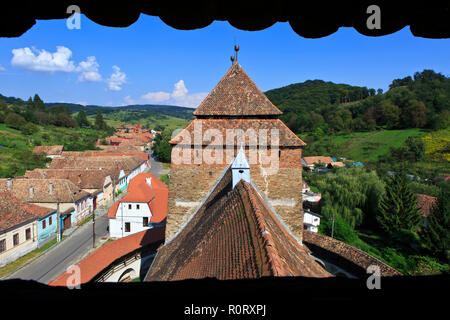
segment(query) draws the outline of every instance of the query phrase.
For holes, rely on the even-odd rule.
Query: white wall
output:
[[[147,217],[150,224],[150,221],[152,214],[149,207],[147,203],[125,202],[121,202],[118,207],[116,218],[109,218],[109,227],[110,237],[119,237],[126,236],[145,230],[149,229],[151,227],[143,227],[143,217]],[[130,223],[130,232],[125,232],[125,223]],[[139,204],[139,209],[135,208]],[[129,209],[129,205],[131,205],[131,209]]]
[[[317,227],[320,225],[320,217],[313,215],[305,211],[303,219],[303,224],[306,225],[308,231],[309,230],[315,232],[319,231]]]

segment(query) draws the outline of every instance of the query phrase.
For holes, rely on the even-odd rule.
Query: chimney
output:
[[[53,191],[54,187],[52,183],[50,183],[49,186],[49,194],[52,195],[53,193]]]
[[[7,189],[10,190],[13,184],[13,180],[10,178],[8,178],[7,181]]]
[[[32,198],[34,197],[34,188],[31,186],[29,189],[29,197]]]

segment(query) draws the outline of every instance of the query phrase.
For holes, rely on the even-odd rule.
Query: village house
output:
[[[0,268],[8,263],[13,261],[22,256],[37,248],[39,239],[38,234],[38,222],[40,214],[46,215],[49,209],[27,204],[17,198],[9,191],[2,191],[0,194]]]
[[[318,228],[320,224],[320,220],[321,216],[319,214],[312,212],[309,208],[305,208],[304,213],[303,222],[304,230],[307,230],[313,232],[318,232]]]
[[[100,206],[105,205],[113,199],[113,181],[119,181],[120,171],[112,166],[107,168],[97,169],[81,169],[77,168],[55,169],[35,169],[31,171],[26,171],[24,177],[32,179],[66,179],[72,182],[82,190],[91,194],[93,211]]]
[[[333,161],[331,157],[327,156],[312,156],[308,157],[303,157],[302,160],[302,164],[306,171],[307,170],[313,171],[317,165],[321,165],[322,167],[326,167],[332,163],[333,163]]]
[[[62,155],[63,150],[63,146],[61,145],[56,145],[52,146],[35,146],[33,152],[33,154],[45,154],[48,158],[52,158],[61,157]]]
[[[150,173],[140,173],[130,181],[127,194],[108,209],[109,227],[110,236],[118,238],[122,237],[145,230],[165,225],[167,213],[168,190],[166,185]]]
[[[114,154],[110,156],[73,157],[68,157],[53,159],[49,167],[51,169],[77,168],[84,169],[100,169],[112,167],[119,169],[119,181],[115,181],[116,188],[114,192],[122,191],[126,191],[129,181],[138,174],[143,172],[148,166],[148,161],[139,156],[123,156],[119,154]]]
[[[82,190],[70,181],[66,179],[33,179],[19,178],[17,179],[0,179],[0,191],[9,191],[20,200],[29,204],[34,204],[51,209],[56,210],[59,202],[59,209],[61,213],[61,218],[64,228],[68,228],[89,216],[92,211],[92,206],[90,194]]]

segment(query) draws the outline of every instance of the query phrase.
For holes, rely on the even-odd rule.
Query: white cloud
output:
[[[148,101],[149,102],[153,102],[157,103],[169,100],[171,96],[169,93],[160,91],[161,92],[150,92],[142,96],[143,99]]]
[[[129,105],[136,104],[136,101],[132,99],[130,95],[124,97],[125,103],[120,104],[123,105],[127,105],[127,104]]]
[[[53,72],[55,71],[72,72],[76,71],[76,67],[74,61],[70,60],[72,54],[71,50],[63,46],[57,46],[56,52],[52,53],[45,50],[31,49],[29,47],[14,49],[12,50],[13,56],[11,63],[13,66],[34,71],[42,71]]]
[[[87,105],[87,102],[85,101],[80,101],[75,103],[85,106]]]
[[[6,70],[1,64],[0,67],[0,71],[5,71]]]
[[[170,93],[161,91],[157,92],[148,92],[140,97],[150,103],[158,103],[165,102],[187,107],[195,107],[199,105],[202,100],[206,97],[207,93],[200,93],[188,94],[188,89],[187,89],[183,80],[179,80],[178,82],[174,84],[174,90]]]
[[[126,74],[120,71],[120,69],[117,65],[112,66],[113,72],[108,79],[104,79],[98,70],[100,66],[95,56],[88,56],[85,61],[82,61],[77,64],[71,59],[72,55],[72,51],[68,48],[63,46],[57,46],[55,52],[49,52],[44,49],[42,50],[27,47],[14,49],[12,51],[13,56],[11,62],[14,67],[19,67],[23,69],[31,71],[50,72],[56,72],[79,73],[78,82],[106,82],[109,90],[116,91],[121,91],[123,83],[126,83]]]
[[[78,77],[78,81],[82,82],[86,81],[97,82],[102,81],[102,77],[99,72],[98,67],[99,69],[99,65],[97,61],[95,56],[89,56],[86,61],[84,61],[80,62],[78,68],[77,66],[77,71],[81,72],[80,76]]]
[[[121,72],[119,67],[115,65],[112,66],[112,67],[114,71],[106,81],[108,84],[108,89],[112,91],[118,91],[122,90],[122,86],[125,82],[126,84],[126,74],[122,72]]]
[[[80,73],[78,80],[81,82],[88,81],[96,82],[103,81],[98,69],[99,65],[95,56],[91,56],[87,57],[86,61],[81,61],[78,65],[71,59],[72,55],[72,51],[68,48],[63,46],[57,46],[56,52],[49,52],[44,49],[40,50],[28,47],[15,49],[12,50],[13,56],[11,62],[13,66],[32,71],[51,72],[57,72]]]

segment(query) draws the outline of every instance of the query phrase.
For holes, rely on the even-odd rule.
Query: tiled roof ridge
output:
[[[193,116],[198,116],[213,115],[218,116],[217,114],[205,112],[205,110],[200,109],[205,108],[204,105],[209,99],[216,91],[216,90],[223,82],[229,75],[230,73],[235,71],[238,72],[242,72],[245,76],[250,82],[250,83],[254,88],[259,96],[263,97],[263,100],[269,101],[269,105],[274,109],[272,111],[267,113],[263,111],[263,115],[274,115],[278,116],[284,113],[272,103],[267,97],[259,88],[249,75],[245,71],[240,64],[236,62],[232,65],[221,79],[200,104],[193,112]],[[248,114],[249,116],[258,115],[259,113],[252,114]]]
[[[282,263],[276,249],[276,246],[271,234],[268,231],[268,226],[262,213],[260,209],[254,194],[250,189],[251,187],[245,181],[241,180],[242,186],[245,190],[248,195],[252,209],[256,219],[256,227],[257,227],[259,236],[263,239],[263,247],[266,253],[270,270],[274,276],[280,276],[287,275],[282,265]]]

